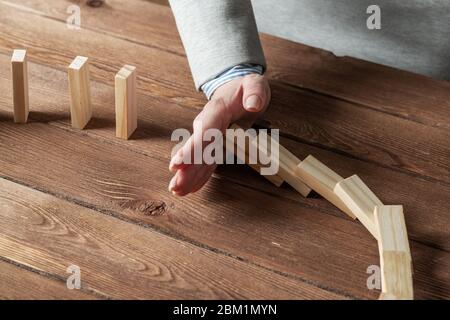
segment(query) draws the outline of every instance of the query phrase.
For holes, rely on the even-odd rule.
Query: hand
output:
[[[212,128],[219,129],[224,134],[230,123],[239,122],[249,126],[266,110],[270,100],[270,88],[267,80],[264,76],[254,74],[236,79],[224,84],[216,90],[211,99],[205,106],[195,119],[193,125],[193,134],[182,148],[172,157],[169,168],[175,175],[171,180],[169,186],[169,191],[178,196],[183,196],[198,191],[208,180],[214,171],[217,165],[199,164],[188,164],[182,163],[183,155],[188,154],[194,155],[194,146],[201,146],[202,150],[211,142],[207,143],[203,142],[203,132]]]

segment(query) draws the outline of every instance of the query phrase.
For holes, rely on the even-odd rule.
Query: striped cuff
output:
[[[212,80],[207,82],[201,86],[201,89],[205,94],[209,100],[217,88],[226,83],[234,79],[245,76],[251,74],[263,74],[263,68],[261,65],[247,64],[240,64],[224,72]]]

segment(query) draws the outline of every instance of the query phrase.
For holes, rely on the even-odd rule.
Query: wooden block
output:
[[[354,175],[337,183],[334,189],[334,192],[376,239],[378,239],[378,229],[374,219],[374,212],[375,206],[379,206],[384,205],[377,197],[364,183],[357,175]]]
[[[29,104],[28,81],[28,76],[27,63],[26,50],[14,50],[11,60],[12,68],[13,95],[14,115],[14,123],[26,123],[28,118],[29,112]]]
[[[80,129],[84,128],[90,120],[92,116],[92,112],[89,77],[89,61],[87,57],[77,56],[73,61],[68,68],[68,74],[70,93],[71,104],[70,105],[72,127]]]
[[[128,140],[129,138],[137,128],[137,111],[136,88],[136,74],[134,66],[126,65],[115,75],[115,101],[116,123],[116,137]]]
[[[412,261],[406,227],[403,212],[403,208],[401,205],[393,206],[382,206],[375,206],[374,214],[375,220],[378,227],[379,238],[378,243],[379,248],[382,286],[382,295],[379,299],[392,299],[413,300],[412,266]]]
[[[256,163],[254,163],[258,161],[250,161],[249,148],[249,144],[246,140],[246,145],[245,150],[242,150],[242,146],[240,146],[234,141],[231,143],[234,144],[237,149],[236,156],[240,158],[238,155],[240,154],[244,154],[245,155],[245,159],[240,159],[248,165],[254,170],[259,173],[261,173],[260,169],[262,168],[261,164]],[[264,177],[276,186],[279,187],[283,184],[283,180],[280,176],[276,175],[263,175]],[[243,129],[236,124],[232,124],[229,128],[234,130],[241,129]],[[256,136],[250,139],[252,142],[256,137]],[[227,139],[230,137],[226,137]]]
[[[306,185],[299,176],[295,173],[297,166],[302,162],[297,157],[284,147],[277,141],[275,141],[272,137],[268,136],[268,140],[265,146],[273,146],[278,147],[279,153],[278,159],[272,159],[278,162],[279,169],[278,176],[280,177],[289,184],[296,190],[306,198],[311,191],[311,188]],[[266,150],[262,144],[261,144],[256,147],[267,155],[270,151]],[[259,140],[254,140],[253,143],[258,143]]]
[[[310,154],[309,156],[302,161],[296,168],[296,173],[304,183],[333,204],[353,219],[357,218],[352,212],[334,192],[334,189],[337,183],[344,179]]]

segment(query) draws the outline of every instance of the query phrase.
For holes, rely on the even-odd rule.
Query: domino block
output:
[[[240,158],[240,160],[244,162],[248,165],[254,170],[259,173],[261,172],[260,170],[262,166],[252,159],[252,162],[250,159],[249,150],[248,145],[249,147],[249,142],[246,142],[246,146],[244,151],[241,146],[234,142],[236,141],[228,141],[229,137],[227,135],[227,143],[229,143],[237,148],[236,156]],[[283,182],[283,179],[277,175],[264,175],[265,178],[275,185],[275,186],[280,187]],[[235,124],[230,125],[230,129],[236,130],[238,129],[242,129],[242,128]],[[250,138],[251,142],[250,143],[255,139],[256,139],[256,136]],[[239,156],[239,155],[243,155],[244,156]]]
[[[334,189],[334,192],[351,211],[373,236],[377,239],[379,238],[378,233],[378,228],[375,222],[374,213],[375,206],[379,206],[384,205],[377,197],[364,183],[357,175],[354,175],[337,183]]]
[[[77,56],[73,61],[68,68],[68,75],[71,101],[70,105],[71,115],[71,123],[73,128],[83,129],[91,119],[92,115],[92,112],[89,77],[89,61],[87,57]]]
[[[413,294],[412,267],[412,262],[407,233],[403,212],[403,208],[401,205],[393,206],[382,206],[375,206],[374,215],[378,230],[379,235],[378,244],[380,256],[380,260],[382,287],[382,293],[379,299],[388,300],[413,300]]]
[[[134,66],[126,65],[115,75],[115,101],[116,123],[116,137],[128,140],[137,127],[137,110],[136,87],[136,71]]]
[[[334,192],[336,186],[343,178],[314,157],[310,155],[302,161],[296,168],[296,173],[306,185],[307,185],[353,219],[357,218],[352,212]]]
[[[277,141],[275,141],[272,137],[268,136],[268,140],[265,146],[277,147],[279,151],[279,155],[278,159],[272,159],[272,161],[278,161],[279,170],[277,175],[280,177],[290,185],[298,192],[306,198],[311,191],[311,188],[306,185],[299,176],[295,173],[297,166],[302,162],[297,157],[284,147]],[[257,148],[268,155],[268,150],[264,149],[263,145],[259,144]],[[253,141],[256,143],[256,140]]]
[[[26,50],[14,50],[11,60],[12,68],[13,95],[14,115],[14,123],[26,123],[28,119],[29,111],[29,104],[28,81],[28,76],[27,63]]]

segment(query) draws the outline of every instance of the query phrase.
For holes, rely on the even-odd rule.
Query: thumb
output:
[[[242,101],[244,109],[249,112],[259,112],[263,110],[267,106],[269,97],[269,86],[267,81],[265,77],[261,75],[254,74],[244,77],[242,83],[243,101]]]

